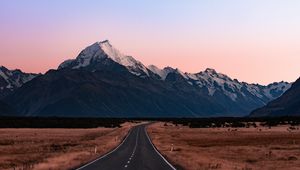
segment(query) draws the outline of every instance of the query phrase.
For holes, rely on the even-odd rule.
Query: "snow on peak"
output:
[[[119,64],[124,66],[132,73],[136,75],[140,75],[145,74],[149,76],[148,70],[147,69],[141,62],[136,60],[131,56],[125,55],[121,53],[118,49],[114,48],[108,40],[106,40],[104,41],[97,42],[87,47],[82,51],[81,52],[76,59],[67,60],[60,65],[59,68],[60,69],[68,67],[72,67],[70,68],[75,69],[86,67],[89,66],[92,62],[97,61],[101,61],[97,59],[99,59],[108,58]]]
[[[290,88],[291,84],[286,82],[273,83],[267,86],[263,86],[258,84],[249,84],[244,82],[240,82],[236,79],[232,79],[228,76],[224,74],[216,72],[217,71],[213,69],[209,68],[197,74],[186,73],[184,74],[188,77],[188,81],[201,88],[207,88],[209,96],[213,96],[217,90],[231,98],[234,101],[236,101],[238,96],[245,96],[250,93],[252,95],[264,100],[267,98],[268,100],[272,100],[278,97],[279,94],[281,94]],[[249,92],[245,92],[245,90],[248,91]]]
[[[99,42],[97,43],[100,49],[98,50],[102,50],[107,56],[111,58],[115,61],[119,63],[123,64],[125,64],[121,62],[126,58],[127,58],[127,56],[123,54],[118,50],[112,46],[108,40],[104,40],[106,41]]]
[[[8,80],[8,77],[5,72],[4,67],[1,66],[0,71],[0,77],[5,78],[3,79]]]
[[[108,40],[104,40],[106,41],[99,42],[100,49],[103,50],[103,51],[108,57],[112,59],[116,62],[122,65],[127,66],[134,66],[139,62],[133,58],[133,57],[122,54],[121,52],[112,46]]]
[[[171,67],[169,67],[169,66],[162,69],[159,68],[154,65],[149,65],[148,68],[150,70],[154,73],[158,75],[159,75],[162,80],[165,80],[169,73],[177,73],[184,77],[184,78],[188,78],[187,77],[182,71],[177,68],[175,69]]]
[[[105,40],[97,43],[101,44],[106,44],[111,45],[109,40]]]
[[[129,71],[134,74],[138,76],[142,74],[141,72],[142,72],[148,76],[149,76],[149,73],[146,67],[139,61],[138,61],[131,56],[125,55],[123,54],[118,50],[112,46],[108,40],[106,40],[98,43],[101,49],[106,55],[114,61],[128,68]]]
[[[215,74],[217,74],[216,70],[211,68],[207,68],[204,72]]]
[[[208,92],[208,95],[213,96],[216,92],[220,92],[224,94],[230,98],[235,101],[240,96],[244,96],[251,95],[263,99],[267,98],[272,99],[278,96],[278,94],[281,94],[289,88],[290,84],[285,82],[275,83],[268,86],[264,86],[245,83],[231,78],[225,74],[219,73],[213,68],[208,68],[200,72],[195,74],[189,73],[185,73],[177,69],[170,67],[166,67],[161,69],[153,65],[146,67],[139,61],[138,61],[131,56],[125,55],[117,49],[107,40],[103,41],[97,42],[83,49],[76,59],[67,60],[60,65],[59,68],[69,68],[76,69],[88,66],[96,62],[96,64],[105,60],[102,59],[110,59],[115,62],[126,67],[129,72],[140,77],[147,77],[151,76],[149,72],[153,73],[159,76],[161,80],[165,80],[169,73],[176,73],[180,75],[191,85],[198,88],[206,88]]]
[[[23,73],[20,69],[10,70],[2,66],[0,68],[0,77],[2,78],[2,82],[1,82],[0,83],[1,84],[0,89],[1,89],[0,91],[5,89],[9,89],[12,91],[16,88],[20,87],[25,83],[31,80],[37,76],[38,74],[27,73]],[[1,80],[0,78],[0,82]]]
[[[161,76],[159,77],[163,80],[165,80],[165,79],[169,73],[169,71],[165,69],[161,69],[154,65],[150,65],[149,64],[148,69],[159,76]]]
[[[273,99],[278,98],[276,97],[280,97],[275,94],[281,94],[287,90],[291,87],[291,83],[286,82],[282,81],[280,82],[278,82],[272,83],[266,86],[264,86],[264,93],[268,98]]]

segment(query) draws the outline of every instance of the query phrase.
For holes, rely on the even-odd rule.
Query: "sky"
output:
[[[27,72],[45,72],[50,69],[55,69],[64,60],[76,57],[81,50],[97,41],[110,40],[111,44],[125,54],[132,56],[146,65],[153,64],[159,67],[171,66],[186,72],[196,73],[209,68],[213,68],[234,78],[251,83],[267,84],[276,81],[295,81],[300,75],[300,0],[177,0],[25,0],[0,0],[0,64],[11,69],[19,68]]]

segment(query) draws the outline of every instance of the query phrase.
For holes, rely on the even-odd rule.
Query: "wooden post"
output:
[[[94,151],[95,154],[97,154],[97,146],[95,146]]]

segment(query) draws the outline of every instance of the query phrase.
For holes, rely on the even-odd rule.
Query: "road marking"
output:
[[[131,155],[131,156],[127,162],[127,164],[123,167],[127,168],[128,166],[129,163],[130,165],[130,161],[134,155],[137,147],[139,134],[140,129],[138,129],[137,132],[136,141],[135,146]]]
[[[145,125],[144,130],[149,141],[152,146],[157,153],[173,170],[176,170],[176,168],[167,161],[156,148],[150,139],[150,138],[146,130],[146,126]]]
[[[123,143],[121,143],[113,150],[104,155],[99,158],[98,158],[95,160],[91,162],[86,164],[87,165],[83,165],[83,166],[76,169],[76,170],[80,170],[98,161],[99,160],[100,160],[106,157],[114,152],[123,145],[126,140],[131,133],[132,131],[132,129],[130,129],[130,130],[125,138],[122,142]]]

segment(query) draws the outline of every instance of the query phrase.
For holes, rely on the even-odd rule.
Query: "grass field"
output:
[[[292,131],[289,125],[282,125],[274,127],[263,127],[259,126],[255,128],[254,127],[246,128],[190,128],[186,126],[162,123],[156,123],[148,127],[148,131],[154,143],[157,147],[172,163],[189,170],[229,169],[242,170],[252,170],[270,169],[274,170],[279,169],[300,169],[300,132],[299,127],[292,127]]]
[[[131,123],[124,123],[121,128],[103,128],[81,129],[59,129],[61,128],[53,129],[28,129],[24,128],[20,129],[0,129],[0,169],[14,169],[12,168],[21,169],[53,169],[57,170],[62,169],[68,169],[76,167],[105,153],[117,146],[126,135],[128,131],[133,124]]]

